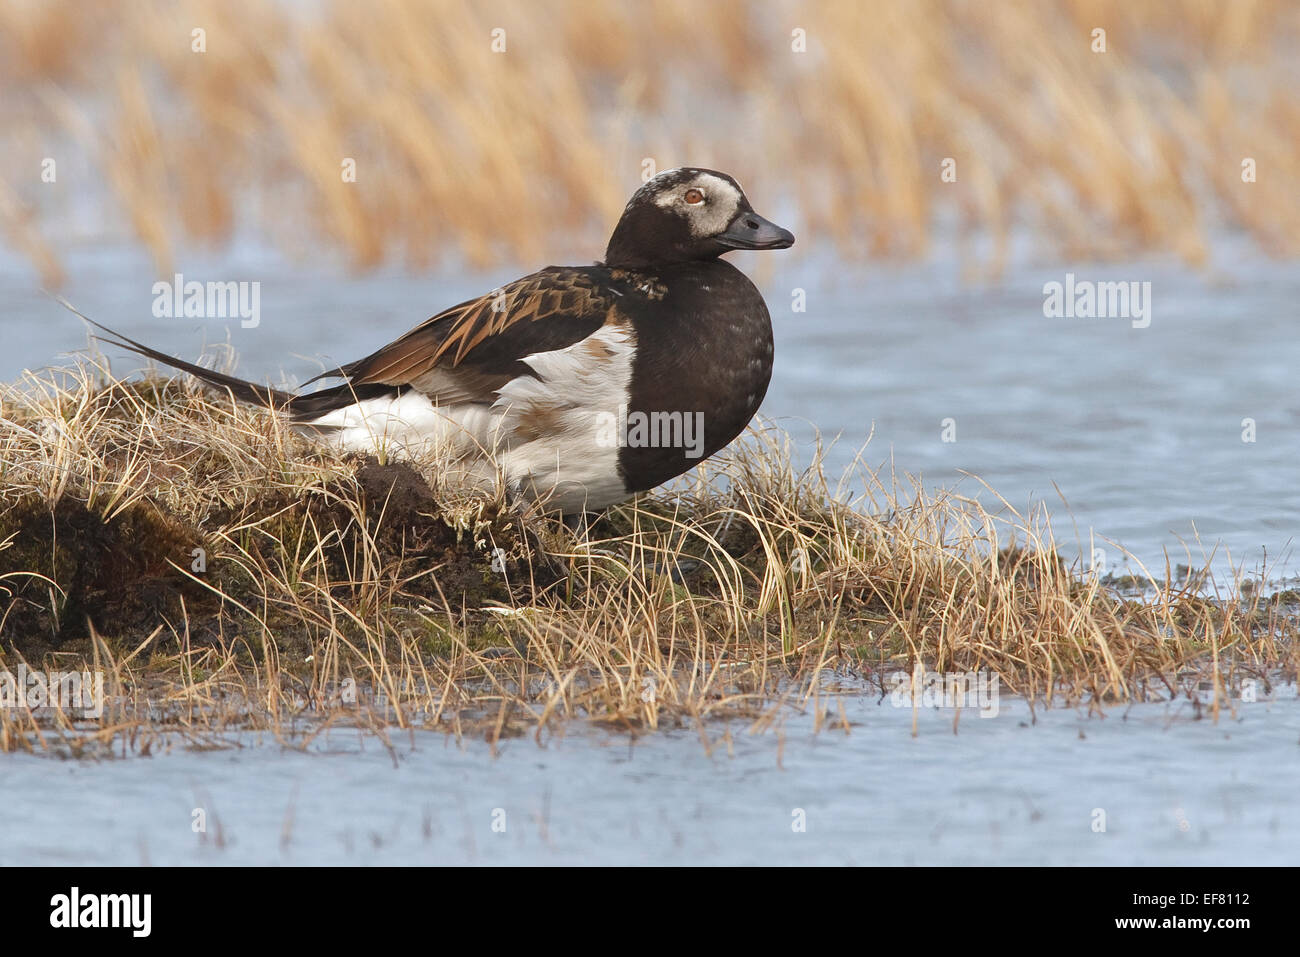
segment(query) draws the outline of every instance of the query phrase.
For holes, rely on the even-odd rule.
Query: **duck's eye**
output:
[[[703,192],[695,187],[686,191],[684,195],[684,201],[690,205],[698,205],[703,203],[705,198]]]

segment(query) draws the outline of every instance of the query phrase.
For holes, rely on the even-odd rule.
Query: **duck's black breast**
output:
[[[619,450],[619,466],[629,491],[645,491],[689,470],[733,440],[749,423],[765,396],[773,367],[773,339],[770,315],[759,291],[743,273],[721,259],[680,264],[634,273],[626,280],[633,288],[619,301],[619,311],[630,320],[637,338],[629,385],[627,443]]]

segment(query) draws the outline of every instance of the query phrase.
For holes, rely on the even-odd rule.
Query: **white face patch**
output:
[[[673,210],[684,217],[689,224],[692,237],[703,238],[720,234],[734,218],[739,210],[742,194],[730,182],[708,173],[700,173],[655,197],[655,202],[659,207]],[[691,204],[686,201],[686,194],[693,189],[699,190],[704,196],[703,203]]]

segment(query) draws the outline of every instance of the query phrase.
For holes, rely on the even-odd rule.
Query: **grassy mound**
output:
[[[146,750],[176,732],[208,740],[226,730],[261,727],[288,739],[342,721],[376,730],[422,726],[489,735],[547,731],[566,719],[596,720],[636,729],[744,715],[763,725],[790,703],[801,706],[844,681],[858,688],[899,671],[994,672],[1005,690],[1048,701],[1095,703],[1207,692],[1212,707],[1228,706],[1237,681],[1294,672],[1296,618],[1287,596],[1245,592],[1212,600],[1188,587],[1149,579],[1141,600],[1060,560],[1042,517],[996,517],[968,499],[916,492],[902,501],[864,466],[848,477],[862,484],[854,498],[830,486],[821,467],[794,468],[787,438],[772,428],[756,432],[669,489],[609,511],[578,532],[535,510],[450,485],[448,461],[385,462],[313,446],[272,417],[174,380],[124,381],[89,363],[72,372],[49,372],[0,391],[0,667],[103,671],[109,705],[92,720],[58,709],[0,708],[0,748],[121,745]]]

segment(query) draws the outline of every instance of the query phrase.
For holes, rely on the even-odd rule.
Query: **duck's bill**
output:
[[[795,238],[791,232],[752,212],[743,212],[732,221],[725,231],[716,237],[723,245],[733,249],[759,250],[788,248],[794,244]]]

